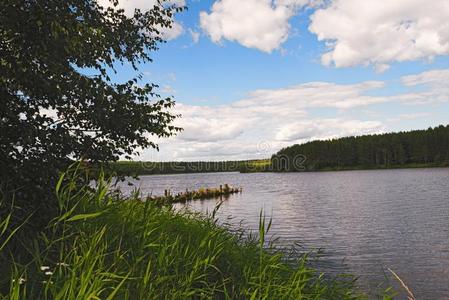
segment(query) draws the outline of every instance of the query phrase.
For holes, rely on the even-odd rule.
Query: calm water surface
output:
[[[229,215],[236,225],[242,220],[246,228],[257,229],[260,209],[273,219],[272,234],[279,239],[278,245],[287,246],[299,243],[307,250],[322,248],[325,254],[320,265],[321,271],[332,273],[344,272],[357,275],[362,289],[374,291],[381,282],[385,285],[387,268],[394,270],[411,288],[418,299],[449,299],[449,169],[410,169],[406,170],[386,170],[307,173],[258,173],[250,174],[228,173],[188,174],[178,175],[144,176],[136,183],[143,193],[162,194],[165,188],[176,192],[203,187],[216,187],[224,183],[243,187],[243,193],[230,196],[223,204],[218,214],[221,219],[228,221]],[[190,208],[197,211],[212,211],[215,205],[215,200],[188,202]],[[127,192],[130,188],[123,184],[122,191]]]

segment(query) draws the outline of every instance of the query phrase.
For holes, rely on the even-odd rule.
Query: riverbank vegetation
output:
[[[268,246],[265,237],[270,225],[261,215],[258,235],[246,235],[239,231],[232,233],[223,225],[218,225],[213,214],[208,217],[183,211],[175,211],[168,206],[161,206],[151,201],[141,201],[136,194],[126,199],[114,193],[110,193],[108,184],[100,178],[95,189],[85,186],[79,186],[76,176],[65,175],[56,188],[59,213],[42,232],[27,237],[26,226],[12,226],[6,218],[0,225],[0,256],[2,271],[0,282],[0,295],[2,299],[251,299],[361,299],[365,297],[356,291],[353,280],[338,277],[332,278],[321,275],[310,266],[307,255],[302,255],[293,262],[286,263],[285,255]]]

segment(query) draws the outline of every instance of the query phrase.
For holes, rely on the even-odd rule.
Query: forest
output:
[[[357,169],[393,168],[408,167],[433,167],[449,165],[449,126],[440,125],[434,128],[404,132],[368,135],[310,142],[303,144],[297,144],[283,149],[271,157],[271,167],[272,171],[334,170]]]

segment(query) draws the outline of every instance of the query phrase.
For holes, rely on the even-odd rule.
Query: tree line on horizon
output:
[[[426,130],[415,130],[406,132],[390,133],[347,137],[329,140],[319,140],[287,147],[274,154],[271,159],[271,171],[302,171],[325,170],[392,168],[404,166],[449,166],[449,126],[440,125]],[[298,157],[302,159],[302,164],[295,163]]]

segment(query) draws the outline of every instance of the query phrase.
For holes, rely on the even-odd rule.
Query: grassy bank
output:
[[[217,224],[213,216],[207,217],[185,212],[177,212],[166,206],[160,206],[151,202],[142,202],[136,196],[125,200],[119,196],[108,193],[108,185],[101,181],[94,190],[87,188],[76,188],[72,178],[65,185],[59,184],[56,190],[60,212],[59,216],[50,223],[46,231],[31,239],[13,239],[20,235],[21,227],[17,231],[9,225],[8,218],[2,220],[0,227],[0,257],[2,268],[0,283],[0,298],[5,299],[250,299],[357,299],[365,297],[355,292],[351,282],[335,279],[326,279],[310,267],[305,254],[293,264],[285,262],[282,254],[265,248],[264,235],[269,226],[261,217],[259,239],[233,233]]]

